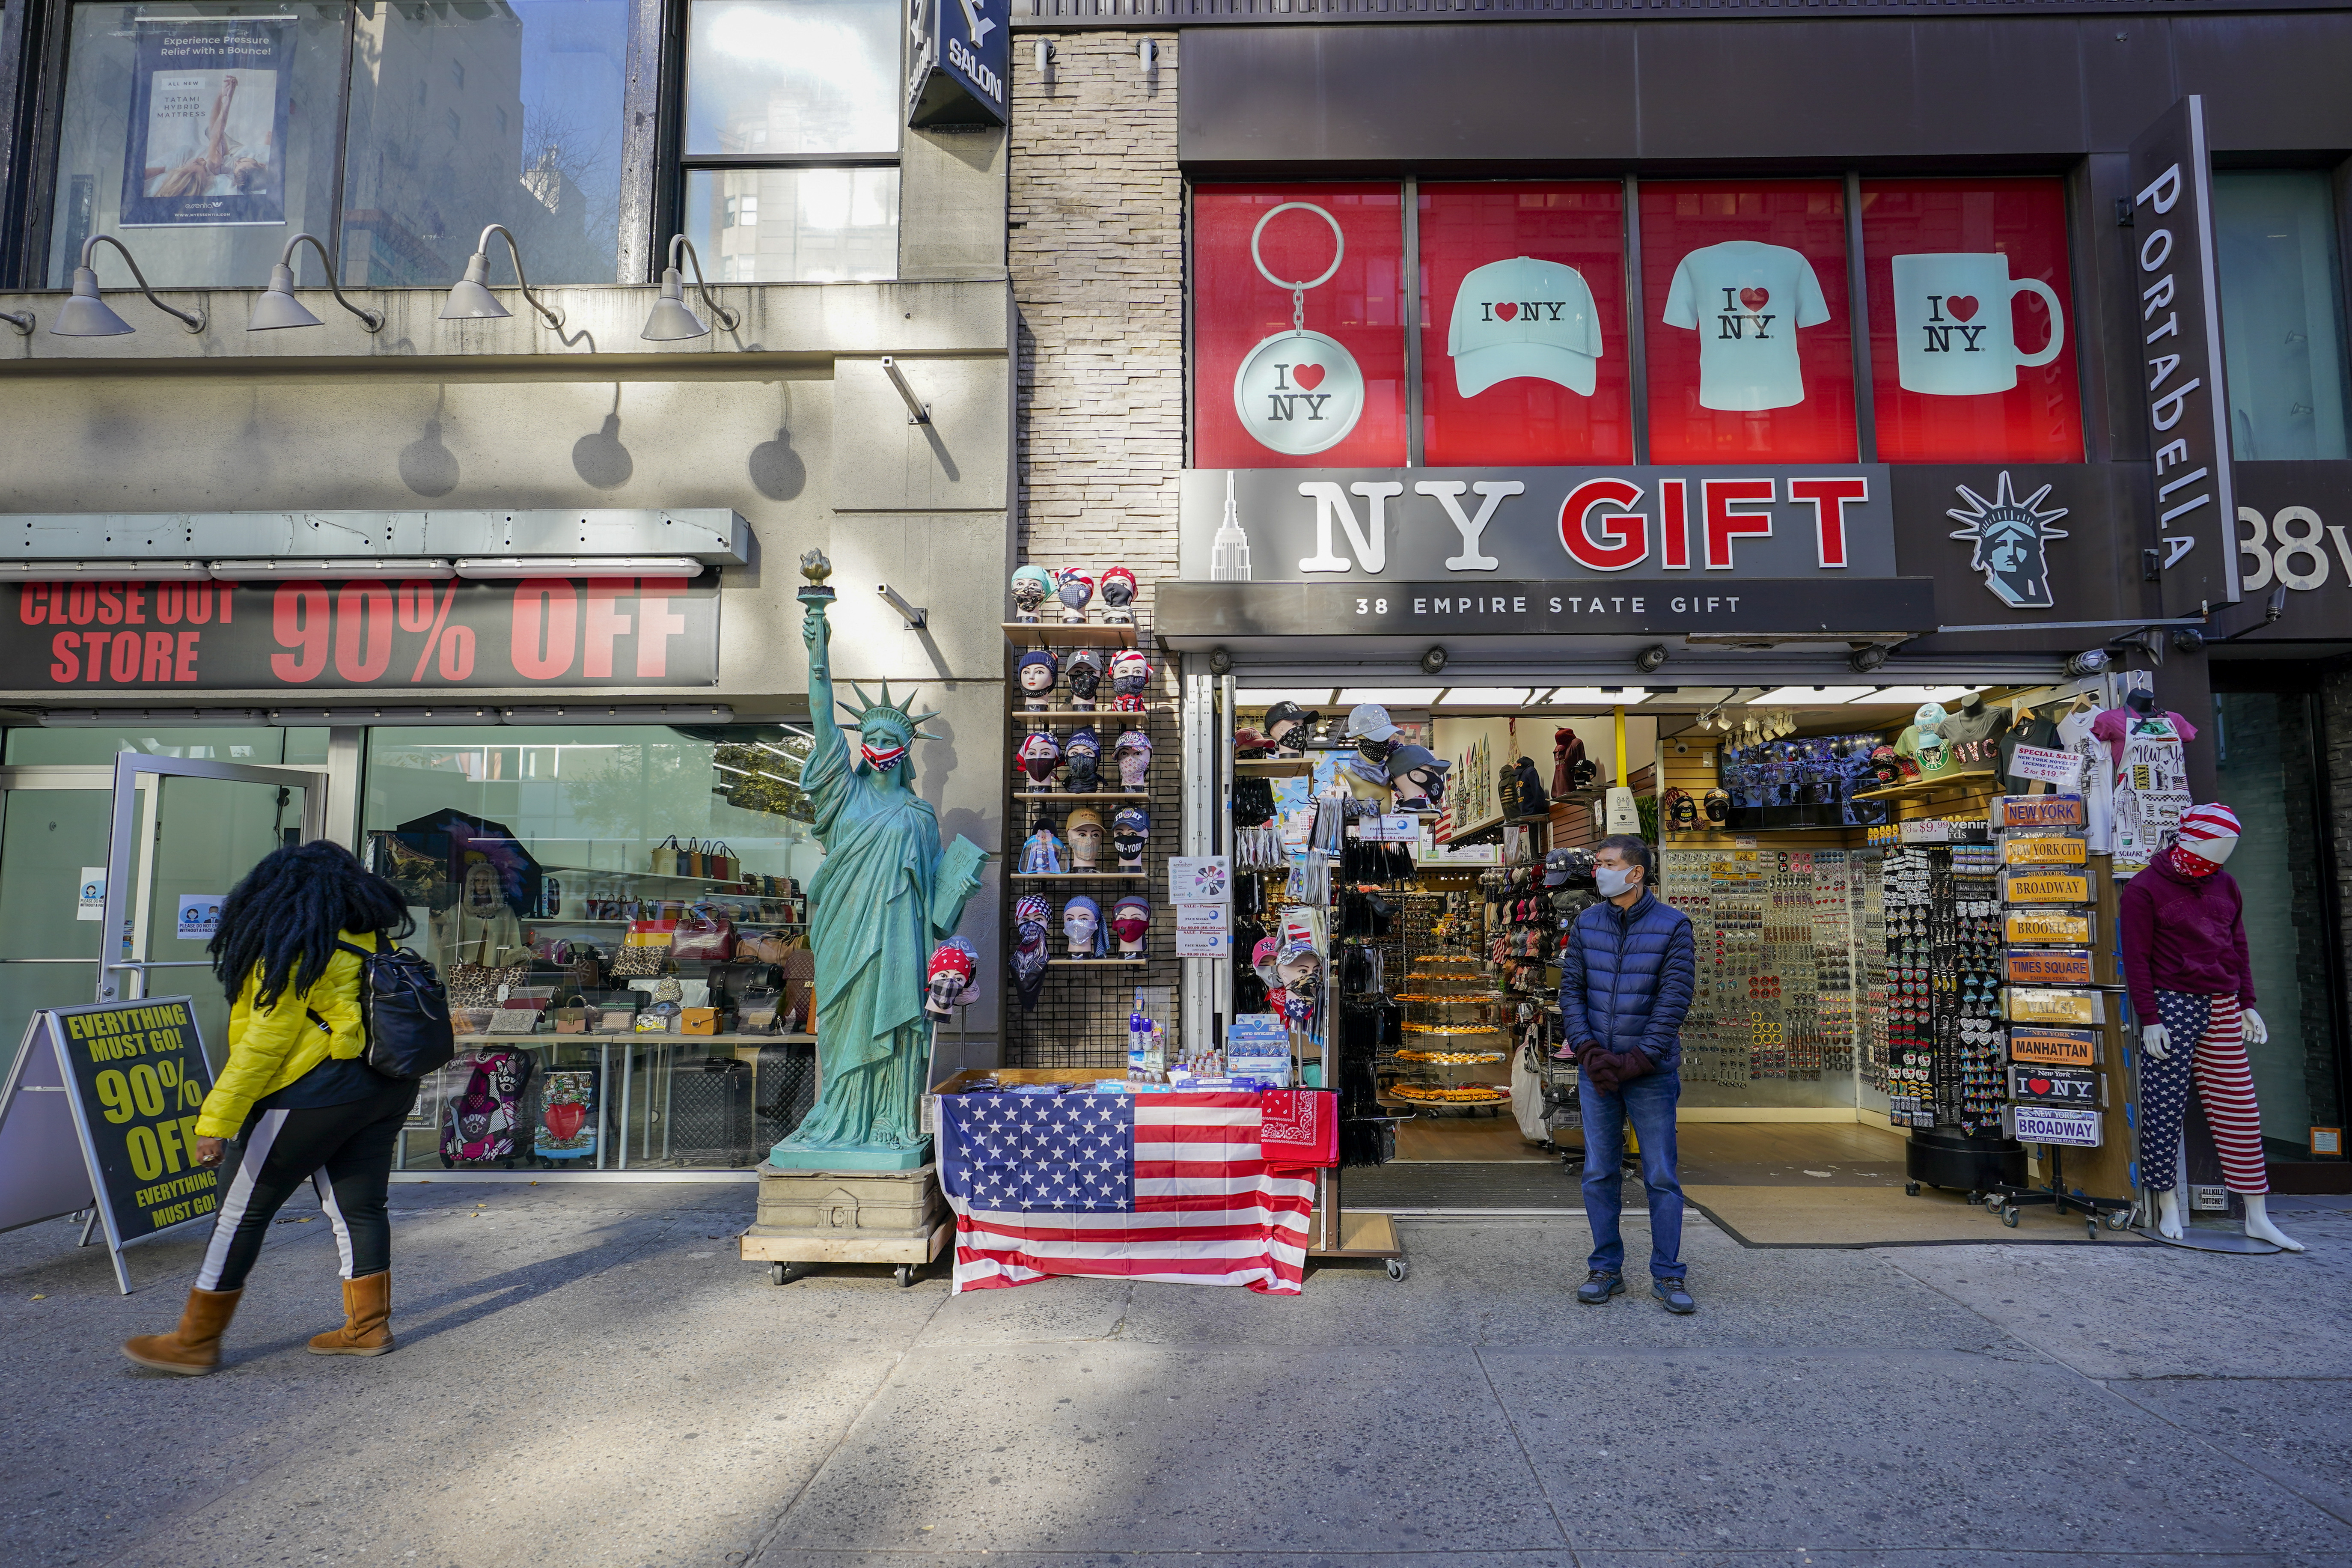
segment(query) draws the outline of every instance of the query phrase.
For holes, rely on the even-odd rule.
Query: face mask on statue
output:
[[[1622,895],[1634,885],[1633,868],[1629,867],[1597,865],[1593,870],[1598,891],[1603,898],[1612,898]]]

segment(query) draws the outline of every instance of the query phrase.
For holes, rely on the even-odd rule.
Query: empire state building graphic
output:
[[[1211,580],[1220,582],[1244,582],[1252,580],[1248,542],[1238,520],[1234,471],[1228,470],[1222,521],[1213,542],[1211,566]]]

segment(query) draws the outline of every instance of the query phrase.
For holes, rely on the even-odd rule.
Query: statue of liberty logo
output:
[[[2070,536],[2052,524],[2067,515],[2067,509],[2039,510],[2053,487],[2047,484],[2021,501],[2015,498],[2008,471],[2000,474],[1995,499],[1990,502],[1965,485],[1954,487],[1969,509],[1948,509],[1948,515],[1965,526],[1949,536],[1975,542],[1971,565],[1983,573],[1987,588],[2005,605],[2013,609],[2047,609],[2054,605],[2046,547],[2048,541]]]

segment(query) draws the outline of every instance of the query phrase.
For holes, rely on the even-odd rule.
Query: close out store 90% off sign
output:
[[[28,583],[16,588],[16,615],[0,619],[0,649],[23,685],[61,690],[232,690],[335,688],[696,687],[717,680],[719,605],[716,572],[698,577],[555,577],[502,581],[90,582]]]

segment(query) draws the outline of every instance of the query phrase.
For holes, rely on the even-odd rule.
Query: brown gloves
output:
[[[1613,1052],[1595,1042],[1589,1042],[1578,1048],[1577,1058],[1586,1077],[1596,1089],[1607,1093],[1616,1093],[1624,1083],[1654,1071],[1654,1064],[1645,1053],[1638,1048],[1622,1052]]]

